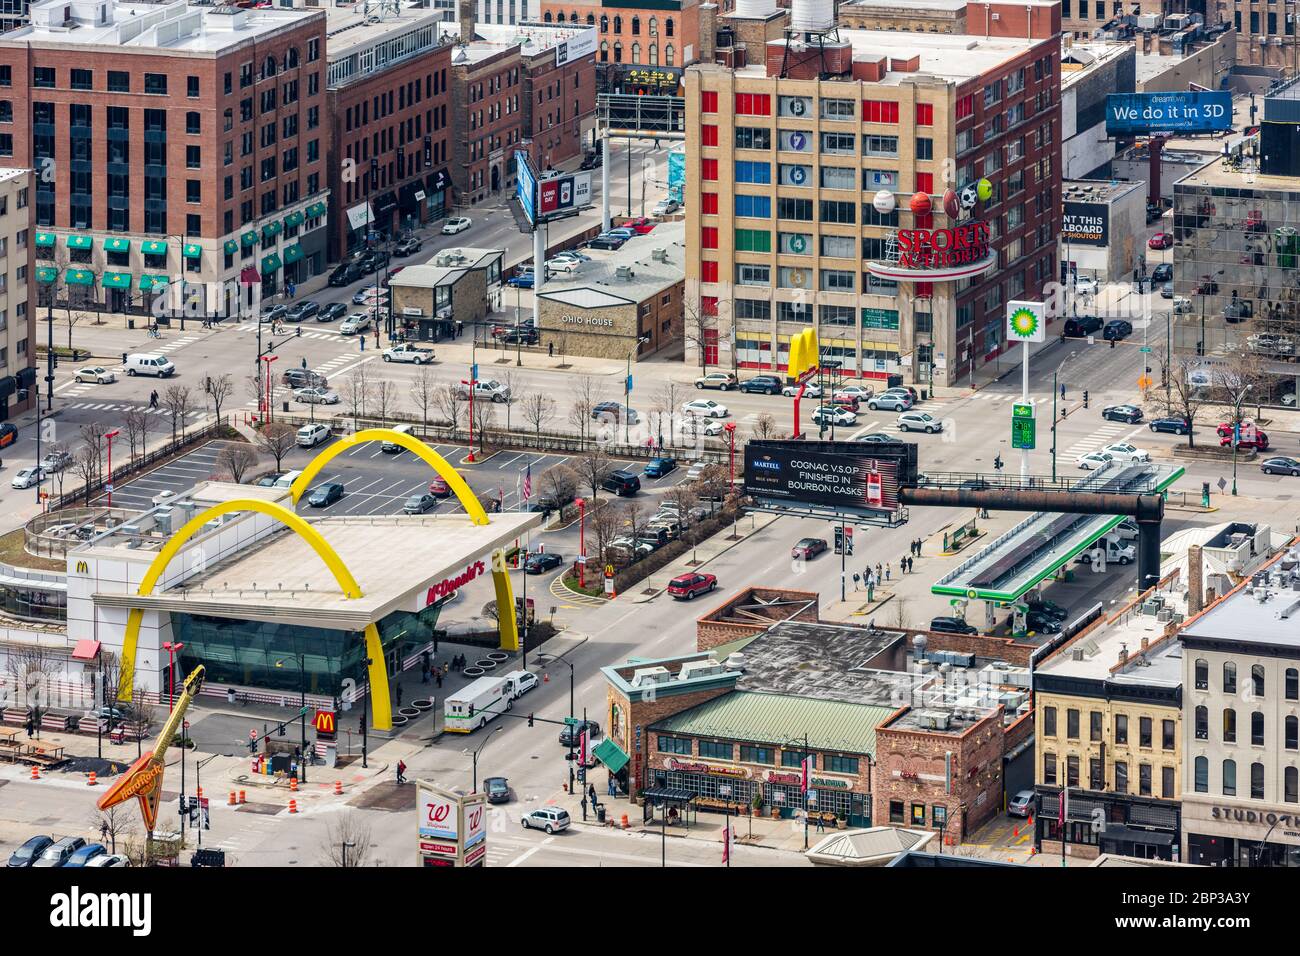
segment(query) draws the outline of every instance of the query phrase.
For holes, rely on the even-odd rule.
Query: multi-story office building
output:
[[[538,0],[471,0],[476,23],[511,24],[530,21],[537,17]],[[445,22],[457,22],[459,18],[457,7],[458,0],[433,0],[431,6],[438,11],[439,19]]]
[[[7,32],[21,26],[27,22],[29,4],[28,0],[0,0],[0,32]]]
[[[515,43],[495,44],[477,41],[470,5],[464,2],[458,26],[459,40],[453,53],[450,77],[453,136],[451,173],[455,205],[474,205],[496,192],[513,188],[515,179],[513,155],[523,138],[523,68],[520,44]]]
[[[675,93],[684,67],[699,57],[701,20],[699,0],[618,0],[604,3],[600,0],[541,0],[544,22],[579,23],[597,28],[599,37],[598,60],[605,84],[602,92],[633,92]]]
[[[139,4],[90,0],[45,0],[30,7],[31,24],[0,37],[0,164],[34,169],[35,244],[39,281],[47,290],[84,307],[121,311],[151,307],[165,316],[182,307],[191,316],[231,314],[260,294],[265,297],[324,268],[326,201],[324,159],[325,12],[313,10],[189,6],[185,3]]]
[[[1068,854],[1089,859],[1103,853],[1169,860],[1178,859],[1180,779],[1182,749],[1182,648],[1176,637],[1177,622],[1187,614],[1185,590],[1179,576],[1172,575],[1107,619],[1100,620],[1042,661],[1035,670],[1036,748],[1035,786],[1039,807],[1036,816],[1036,843],[1045,854],[1061,852],[1062,829]],[[1068,787],[1065,828],[1060,825],[1060,793]]]
[[[330,7],[328,11],[328,81],[327,104],[331,128],[329,175],[330,194],[329,259],[340,259],[363,242],[367,231],[389,236],[446,215],[451,201],[449,95],[452,38],[442,36],[444,26],[437,10],[377,6],[363,13],[360,7]]]
[[[32,239],[32,171],[23,169],[0,169],[0,422],[32,407],[36,397],[34,390],[36,346],[35,306],[30,293],[34,283],[34,263]]]
[[[1207,3],[1207,20],[1211,23],[1230,21],[1240,36],[1237,47],[1240,63],[1272,67],[1292,76],[1300,71],[1297,59],[1300,55],[1300,44],[1297,40],[1297,24],[1300,13],[1293,3],[1277,0],[1261,4],[1258,0],[1216,0],[1212,7]]]
[[[1184,861],[1219,866],[1300,866],[1300,627],[1300,565],[1295,556],[1293,539],[1291,552],[1282,552],[1183,628],[1183,720],[1185,767],[1182,782]]]
[[[686,70],[687,316],[700,325],[704,363],[773,370],[786,368],[791,335],[816,324],[825,359],[839,361],[844,374],[878,378],[901,373],[908,381],[949,385],[966,379],[1005,350],[1006,302],[1037,298],[1056,275],[1056,239],[1060,222],[1059,3],[1032,2],[1026,5],[969,4],[966,35],[843,30],[787,50],[784,39],[767,42],[765,61],[752,49],[742,70],[704,62]],[[987,200],[945,214],[942,195],[987,180]],[[691,344],[687,360],[700,361]]]

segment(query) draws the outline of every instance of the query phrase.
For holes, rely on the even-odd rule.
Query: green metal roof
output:
[[[167,245],[165,240],[145,240],[141,242],[141,250],[143,254],[150,255],[165,255],[167,252]]]
[[[651,725],[653,731],[730,739],[778,746],[798,736],[800,745],[806,733],[810,749],[875,755],[877,726],[895,712],[896,708],[807,698],[790,695],[736,691],[691,708]]]
[[[105,288],[130,289],[132,278],[131,272],[119,272],[107,271],[103,274],[102,283]]]
[[[604,764],[614,773],[618,773],[629,760],[629,756],[610,738],[606,737],[597,744],[593,750],[593,755]]]
[[[117,253],[125,253],[130,251],[131,240],[119,237],[109,237],[104,240],[104,247],[106,251]]]

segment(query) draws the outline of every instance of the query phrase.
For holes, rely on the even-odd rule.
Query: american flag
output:
[[[522,500],[527,502],[530,498],[532,493],[531,468],[531,463],[528,464],[524,475],[522,489]]]

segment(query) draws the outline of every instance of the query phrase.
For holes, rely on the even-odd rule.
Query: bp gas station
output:
[[[432,645],[439,610],[461,586],[490,574],[499,610],[499,648],[510,653],[519,649],[514,597],[501,551],[542,520],[534,513],[488,513],[452,465],[418,439],[391,430],[371,428],[341,439],[325,448],[287,489],[207,481],[178,498],[102,533],[68,555],[68,626],[71,639],[99,641],[120,660],[117,697],[120,701],[165,699],[169,668],[185,674],[201,663],[207,671],[203,694],[297,704],[301,692],[314,706],[345,706],[369,695],[371,728],[382,731],[394,727],[388,681]],[[361,444],[386,440],[400,445],[446,481],[465,511],[457,514],[306,518],[293,509],[331,459]]]

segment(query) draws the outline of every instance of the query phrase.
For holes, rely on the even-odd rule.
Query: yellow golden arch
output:
[[[810,370],[817,368],[820,362],[820,353],[816,329],[807,329],[793,336],[790,345],[787,368],[788,377],[791,382],[796,381],[801,375]]]

